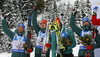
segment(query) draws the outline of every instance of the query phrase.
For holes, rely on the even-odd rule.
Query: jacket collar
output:
[[[25,31],[21,32],[22,33],[18,32],[18,29],[16,29],[15,32],[16,33],[19,35],[24,35],[25,33]]]
[[[40,28],[41,31],[44,32],[46,31],[46,28]]]

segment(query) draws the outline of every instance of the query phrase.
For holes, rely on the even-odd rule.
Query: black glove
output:
[[[62,16],[64,16],[63,12],[61,15]]]
[[[77,12],[75,9],[72,9],[72,15],[74,15],[75,16]]]
[[[94,17],[96,14],[97,16],[97,14],[93,12]]]

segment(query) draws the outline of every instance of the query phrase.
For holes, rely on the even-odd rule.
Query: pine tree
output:
[[[11,41],[7,35],[3,35],[2,37],[1,35],[0,42],[0,53],[5,52],[11,52],[12,44],[11,46]]]
[[[3,6],[2,6],[5,0],[0,0],[0,8],[1,10]]]
[[[2,31],[2,20],[0,18],[0,39],[3,34]]]
[[[87,16],[90,20],[91,18],[91,9],[92,11],[91,6],[91,2],[88,0],[86,2],[86,4],[85,11],[84,11],[86,15],[86,18]]]
[[[58,1],[52,0],[48,1],[46,1],[46,5],[43,13],[44,14],[41,19],[47,19],[49,21],[54,21],[57,16],[56,17],[57,13],[57,7],[56,2]]]
[[[3,10],[4,14],[9,14],[6,16],[7,24],[8,28],[15,28],[18,24],[19,23],[23,22],[23,20],[27,20],[28,14],[30,11],[32,15],[33,9],[34,1],[30,0],[6,0],[3,5]],[[15,26],[15,24],[16,24],[16,25]]]
[[[68,4],[66,5],[66,9],[64,17],[65,20],[64,21],[66,27],[70,29],[70,24],[69,26],[70,21],[69,23],[71,14],[73,7],[68,1]]]
[[[2,23],[0,18],[0,39],[3,34],[2,31],[2,24],[1,26]]]
[[[0,18],[0,39],[3,34],[2,31],[2,20]],[[1,10],[2,10],[2,6],[4,2],[4,0],[0,0],[0,12],[1,16],[3,12]]]

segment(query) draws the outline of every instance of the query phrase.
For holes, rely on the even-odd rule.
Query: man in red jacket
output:
[[[98,6],[97,6],[95,7],[94,7],[93,11],[92,20],[92,24],[95,25],[99,25],[100,27],[100,17],[98,20],[97,18],[97,14]]]
[[[95,7],[94,7],[93,11],[92,20],[92,24],[98,26],[97,28],[99,36],[100,34],[100,17],[98,20],[97,15],[98,6],[97,6]],[[94,50],[94,55],[95,57],[99,57],[100,56],[99,51],[100,53],[100,48]]]

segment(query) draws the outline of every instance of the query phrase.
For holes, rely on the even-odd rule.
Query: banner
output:
[[[93,8],[96,6],[98,6],[99,8],[97,12],[97,19],[99,19],[100,18],[100,0],[91,0],[92,6],[92,15],[93,13]]]

